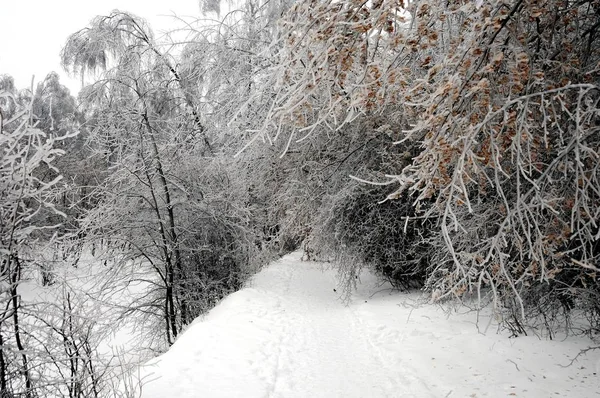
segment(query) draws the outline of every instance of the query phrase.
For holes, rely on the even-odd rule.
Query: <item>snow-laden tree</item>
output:
[[[78,132],[75,136],[57,143],[57,148],[64,150],[64,154],[55,161],[54,165],[57,171],[47,167],[41,167],[36,170],[37,176],[44,181],[51,180],[57,176],[58,170],[63,177],[58,187],[57,198],[55,204],[59,210],[68,217],[59,220],[56,216],[48,220],[48,224],[59,221],[62,225],[57,232],[61,242],[57,244],[56,255],[64,260],[70,257],[70,261],[76,266],[81,248],[77,238],[78,227],[77,220],[83,209],[88,208],[93,205],[95,198],[91,195],[92,187],[101,176],[94,161],[85,145],[86,129],[81,127],[85,124],[81,113],[77,109],[76,100],[65,86],[61,84],[58,74],[52,71],[42,81],[38,83],[33,96],[32,114],[38,128],[50,136],[61,136]]]
[[[0,301],[0,390],[8,396],[12,394],[28,397],[38,396],[46,381],[40,381],[40,373],[45,364],[46,357],[36,355],[39,346],[29,320],[36,312],[29,304],[22,301],[20,293],[29,264],[32,260],[36,246],[44,244],[48,235],[46,231],[54,229],[59,225],[50,225],[46,222],[52,214],[61,215],[54,205],[58,183],[62,177],[58,172],[54,178],[45,180],[40,177],[38,172],[41,167],[57,171],[53,165],[57,157],[65,153],[55,144],[69,136],[49,136],[36,127],[32,112],[32,101],[24,102],[11,87],[3,87],[9,90],[0,91]]]
[[[371,172],[350,173],[356,178],[388,187],[381,199],[406,201],[417,211],[397,214],[407,226],[429,219],[433,235],[427,239],[432,248],[427,271],[427,285],[436,300],[468,294],[513,307],[521,319],[530,310],[551,313],[583,304],[597,324],[600,196],[599,141],[599,3],[593,0],[532,2],[527,0],[463,1],[453,2],[384,0],[371,2],[304,1],[296,3],[280,23],[282,45],[277,63],[263,78],[274,91],[263,126],[254,137],[272,141],[288,141],[287,152],[315,136],[327,134],[345,139],[360,117],[382,120],[374,129],[354,132],[369,141],[371,132],[386,132],[396,145],[388,150],[390,161]],[[408,154],[408,165],[400,160]]]
[[[133,277],[149,285],[148,295],[124,312],[141,315],[141,319],[154,323],[160,318],[164,334],[157,334],[154,327],[142,329],[161,348],[164,342],[171,344],[184,326],[213,305],[225,294],[239,287],[255,250],[250,221],[242,195],[237,195],[240,180],[231,177],[227,162],[219,156],[223,144],[208,126],[219,125],[195,95],[201,91],[186,68],[187,61],[178,64],[154,39],[148,26],[141,19],[117,10],[110,15],[94,19],[89,27],[71,35],[63,52],[63,63],[74,72],[96,71],[95,82],[83,89],[80,97],[89,116],[89,143],[97,156],[104,158],[107,174],[98,191],[101,198],[98,205],[88,211],[82,221],[85,234],[97,249],[95,253],[115,264],[122,277],[127,266],[137,267]],[[152,270],[144,275],[139,269]]]

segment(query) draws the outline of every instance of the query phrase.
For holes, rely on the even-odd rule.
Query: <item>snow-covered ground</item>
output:
[[[591,341],[581,338],[549,341],[531,337],[511,338],[491,327],[484,336],[475,325],[476,313],[449,315],[438,306],[416,304],[420,296],[383,290],[372,276],[363,273],[362,283],[349,305],[341,302],[336,287],[335,270],[325,270],[322,264],[300,261],[300,253],[293,253],[274,263],[255,276],[250,286],[228,297],[207,315],[190,326],[169,351],[143,367],[140,372],[143,398],[188,397],[508,397],[600,397],[600,353],[597,349],[579,357],[573,365],[565,367],[579,351],[593,345]]]

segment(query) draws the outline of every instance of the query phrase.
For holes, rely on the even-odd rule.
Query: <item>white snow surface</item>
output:
[[[592,341],[574,337],[551,341],[533,336],[513,338],[491,326],[484,335],[477,325],[475,312],[449,314],[437,305],[420,304],[420,295],[395,292],[380,286],[372,275],[363,272],[359,287],[350,304],[342,302],[336,289],[336,271],[317,263],[301,261],[301,253],[293,253],[270,265],[255,276],[249,286],[229,296],[203,318],[195,321],[166,353],[145,365],[140,371],[143,398],[250,397],[568,397],[600,397],[600,352],[595,350],[579,357],[571,366],[567,366],[580,350],[594,345]]]

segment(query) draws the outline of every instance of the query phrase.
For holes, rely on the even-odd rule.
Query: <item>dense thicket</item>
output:
[[[521,319],[531,312],[582,307],[597,320],[599,239],[597,220],[600,213],[599,181],[598,70],[598,36],[600,4],[596,1],[558,1],[536,2],[519,0],[475,2],[402,1],[352,2],[298,2],[282,20],[284,43],[270,81],[277,89],[261,136],[278,140],[282,125],[291,126],[290,146],[311,140],[324,141],[334,135],[348,141],[347,133],[366,143],[370,131],[355,127],[361,117],[384,119],[395,146],[408,149],[412,161],[399,168],[400,149],[389,163],[372,169],[372,173],[350,172],[358,179],[395,188],[391,192],[381,191],[381,198],[410,204],[387,220],[387,225],[395,225],[401,217],[426,237],[429,255],[421,257],[428,263],[420,277],[426,279],[426,288],[439,300],[475,292],[483,302],[512,307]],[[382,259],[380,267],[393,266],[395,259]],[[374,217],[371,225],[376,232],[381,222]],[[347,220],[340,216],[340,230]]]

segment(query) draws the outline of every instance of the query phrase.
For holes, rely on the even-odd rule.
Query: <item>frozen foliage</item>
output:
[[[584,308],[593,331],[598,329],[598,282],[600,194],[599,89],[598,1],[548,1],[541,4],[522,0],[477,2],[385,1],[368,2],[309,1],[296,3],[281,21],[281,46],[276,63],[266,74],[275,88],[263,128],[255,135],[271,142],[284,141],[283,153],[329,139],[369,141],[371,130],[358,129],[360,117],[386,120],[375,124],[374,132],[387,131],[398,150],[389,149],[390,160],[372,168],[372,174],[359,169],[349,172],[357,181],[384,186],[380,198],[408,203],[416,210],[400,213],[386,221],[393,226],[400,217],[422,233],[431,247],[426,284],[436,300],[459,298],[466,294],[478,294],[482,305],[491,302],[500,310],[507,308],[511,318],[521,320],[541,313],[566,322],[572,308]],[[406,151],[411,161],[403,165],[399,162]],[[307,227],[315,232],[320,221]]]

